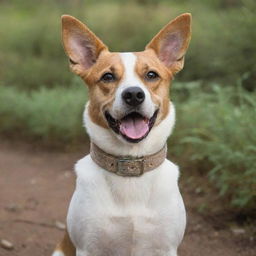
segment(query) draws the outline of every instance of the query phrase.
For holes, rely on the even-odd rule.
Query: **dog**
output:
[[[186,212],[178,186],[179,171],[177,166],[166,158],[166,141],[172,130],[175,122],[175,109],[173,104],[169,99],[169,90],[171,81],[176,73],[184,67],[184,59],[191,37],[191,14],[185,13],[170,22],[153,38],[142,52],[110,52],[107,47],[88,27],[72,16],[62,15],[62,34],[64,49],[70,61],[70,67],[72,71],[83,79],[88,87],[89,100],[86,105],[83,117],[85,125],[91,141],[91,147],[90,154],[79,160],[75,166],[75,171],[77,176],[76,187],[69,208],[67,218],[67,231],[64,238],[54,251],[53,256],[177,256],[177,249],[183,238],[186,222]]]

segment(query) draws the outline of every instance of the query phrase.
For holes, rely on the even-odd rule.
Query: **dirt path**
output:
[[[65,222],[65,217],[67,208],[74,186],[74,176],[72,170],[75,162],[85,154],[83,153],[54,153],[43,150],[36,150],[28,146],[20,145],[11,145],[0,141],[0,239],[6,239],[12,242],[14,246],[13,250],[9,251],[0,247],[0,256],[43,256],[50,255],[56,243],[62,236],[63,230],[56,228],[56,221]],[[220,229],[216,230],[212,224],[207,221],[190,207],[191,195],[184,189],[183,194],[188,212],[188,226],[184,241],[180,248],[180,256],[255,256],[256,252],[253,241],[244,238],[243,235],[235,235],[228,229]],[[87,147],[83,152],[87,152]]]

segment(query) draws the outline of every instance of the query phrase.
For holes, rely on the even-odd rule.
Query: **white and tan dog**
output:
[[[89,87],[89,100],[84,112],[84,122],[91,140],[98,153],[111,158],[123,161],[129,156],[129,162],[141,160],[143,164],[163,149],[175,123],[175,110],[173,105],[169,100],[169,91],[170,83],[176,73],[182,69],[184,64],[184,56],[189,44],[191,33],[191,15],[187,13],[179,16],[164,27],[151,41],[143,52],[112,53],[84,24],[74,18],[65,14],[62,18],[64,48],[70,60],[71,70],[82,78]],[[106,165],[105,160],[99,158],[97,163],[91,153],[78,161],[75,167],[77,177],[76,188],[70,204],[67,220],[68,231],[63,240],[57,247],[53,255],[82,256],[176,256],[178,247],[183,237],[186,223],[186,216],[183,201],[179,191],[178,184],[179,172],[178,167],[167,159],[162,159],[160,164],[150,163],[155,168],[145,171],[141,169],[136,175],[131,174],[123,165],[122,173],[105,170],[99,163]]]

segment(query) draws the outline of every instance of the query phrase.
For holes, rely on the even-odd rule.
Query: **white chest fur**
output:
[[[71,202],[67,218],[68,228],[71,238],[77,249],[77,255],[89,256],[140,256],[145,255],[160,256],[169,255],[175,256],[177,248],[182,239],[186,222],[184,205],[177,184],[179,173],[177,166],[167,160],[159,167],[155,170],[145,174],[140,177],[121,177],[103,170],[93,162],[89,155],[79,161],[76,166],[77,182],[76,189]]]

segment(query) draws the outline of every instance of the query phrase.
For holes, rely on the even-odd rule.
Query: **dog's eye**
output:
[[[108,72],[108,73],[103,74],[103,75],[100,80],[104,82],[112,82],[116,79],[114,75],[114,74]]]
[[[152,71],[149,71],[146,75],[146,79],[149,80],[154,80],[158,78],[159,78],[159,76],[156,72]]]

